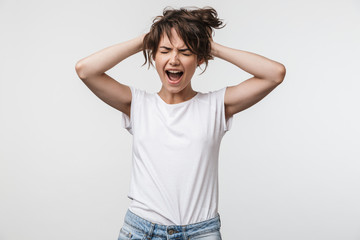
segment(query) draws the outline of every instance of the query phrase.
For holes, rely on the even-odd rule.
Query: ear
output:
[[[203,58],[198,61],[198,66],[199,66],[205,62],[205,59]]]

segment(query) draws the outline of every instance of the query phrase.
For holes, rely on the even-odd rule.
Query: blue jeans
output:
[[[220,216],[218,213],[216,217],[204,221],[192,224],[186,225],[162,225],[154,223],[140,217],[129,210],[128,209],[125,217],[123,226],[120,231],[118,238],[118,240],[187,240],[220,240],[222,239],[220,231],[221,223]]]

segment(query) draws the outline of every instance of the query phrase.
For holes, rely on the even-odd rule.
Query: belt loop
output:
[[[186,226],[184,225],[182,226],[182,230],[184,238],[184,239],[188,239],[188,237],[186,231]]]
[[[151,227],[148,235],[147,238],[148,239],[150,240],[152,237],[155,226],[155,223],[151,223]]]

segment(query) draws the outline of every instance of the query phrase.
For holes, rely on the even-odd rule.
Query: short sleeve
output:
[[[227,87],[224,87],[217,92],[219,93],[218,95],[219,99],[217,100],[220,102],[221,114],[223,128],[224,132],[226,132],[230,130],[232,126],[233,116],[233,115],[229,118],[226,121],[225,114],[225,103],[224,105],[225,94]]]
[[[132,95],[131,108],[130,113],[130,117],[126,114],[122,112],[120,112],[121,116],[120,122],[121,120],[121,126],[127,130],[132,136],[133,134],[133,124],[134,108],[136,108],[137,100],[136,102],[138,91],[137,89],[131,86],[129,86],[131,90]]]

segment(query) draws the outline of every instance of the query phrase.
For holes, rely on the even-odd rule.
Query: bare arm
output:
[[[79,77],[93,93],[106,103],[130,116],[131,97],[131,89],[126,85],[120,83],[104,73],[128,57],[142,50],[142,43],[144,34],[133,39],[106,48],[80,60],[76,64],[75,68]]]
[[[76,69],[78,74],[81,79],[87,78],[88,76],[99,75],[105,72],[113,67],[128,57],[142,50],[142,42],[144,34],[133,39],[108,47],[93,54],[78,61],[76,65]]]
[[[262,99],[281,83],[285,77],[286,71],[285,66],[282,64],[257,54],[245,51],[234,49],[212,42],[212,55],[227,61],[235,65],[245,71],[253,75],[253,77],[244,81],[237,85],[228,87],[225,96],[225,106],[226,116],[229,117],[253,105]]]

